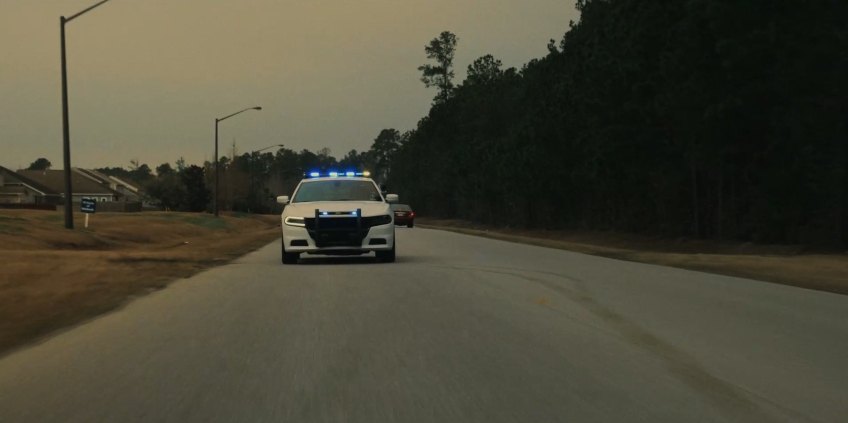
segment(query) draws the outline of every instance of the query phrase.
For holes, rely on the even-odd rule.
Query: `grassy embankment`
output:
[[[207,214],[179,213],[99,213],[92,216],[88,230],[83,228],[83,215],[75,215],[75,231],[64,230],[62,215],[57,212],[25,210],[0,210],[0,255],[3,259],[0,268],[0,353],[54,331],[119,307],[133,298],[162,288],[175,279],[187,277],[207,268],[224,263],[266,244],[279,235],[278,216],[244,215],[227,215],[217,219]]]

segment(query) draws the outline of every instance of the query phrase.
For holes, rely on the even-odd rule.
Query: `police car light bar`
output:
[[[361,209],[358,209],[353,211],[347,212],[348,211],[334,212],[316,210],[317,215],[320,216],[357,216],[361,213]]]
[[[310,171],[304,175],[310,178],[329,177],[370,177],[371,173],[368,171],[357,172],[351,171],[340,172],[336,171],[322,172],[314,171]]]

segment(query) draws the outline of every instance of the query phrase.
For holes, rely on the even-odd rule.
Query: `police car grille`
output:
[[[331,217],[329,218],[319,218],[318,227],[321,229],[357,229],[357,217]],[[304,223],[305,223],[306,228],[311,230],[316,228],[316,218],[306,218]]]
[[[319,248],[344,246],[347,247],[359,247],[368,232],[368,228],[359,228],[356,217],[318,217],[316,226],[316,218],[306,218],[304,223],[311,237]]]

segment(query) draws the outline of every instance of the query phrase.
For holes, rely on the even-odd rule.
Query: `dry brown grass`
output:
[[[610,233],[561,231],[535,231],[495,228],[454,220],[417,219],[419,226],[450,230],[457,232],[503,240],[542,246],[625,260],[669,266],[753,279],[848,295],[848,252],[810,252],[799,246],[771,245],[680,239],[653,238],[641,236]]]
[[[243,215],[226,215],[216,220],[212,215],[183,213],[99,213],[92,216],[89,229],[83,229],[83,215],[75,215],[75,231],[64,230],[62,214],[56,212],[25,210],[0,210],[0,346],[0,352],[120,306],[132,298],[162,288],[174,279],[186,277],[206,268],[224,263],[270,242],[280,233],[278,216]]]

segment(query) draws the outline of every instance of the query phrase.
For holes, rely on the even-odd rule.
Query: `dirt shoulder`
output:
[[[609,233],[562,231],[536,231],[496,228],[455,220],[416,219],[416,224],[421,227],[447,230],[473,235],[508,241],[561,249],[624,260],[669,266],[753,279],[848,295],[848,253],[819,253],[806,251],[801,246],[763,245],[681,239],[675,240]]]
[[[279,235],[279,218],[275,216],[251,215],[223,215],[219,219],[207,214],[166,212],[124,213],[98,213],[92,216],[88,230],[83,228],[83,215],[75,215],[75,231],[64,230],[62,214],[50,211],[20,210],[0,210],[0,316],[0,354],[61,328],[66,327],[119,307],[131,299],[162,288],[175,279],[187,277],[207,268],[225,263],[270,242]]]

